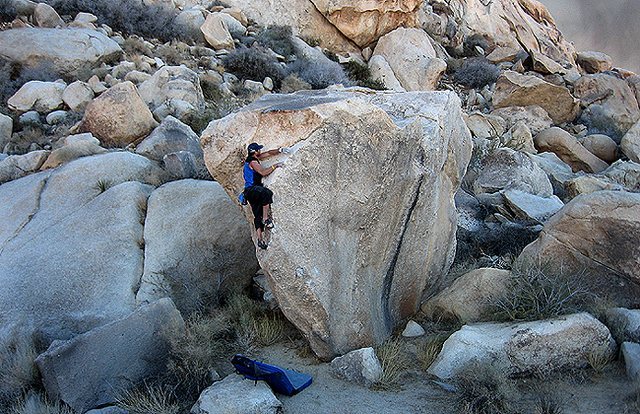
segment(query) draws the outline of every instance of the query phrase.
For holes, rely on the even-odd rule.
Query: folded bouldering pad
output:
[[[274,392],[290,396],[295,395],[307,387],[312,383],[312,378],[310,375],[286,369],[254,360],[240,354],[236,354],[231,361],[237,372],[246,378],[257,381],[260,380],[267,382]]]

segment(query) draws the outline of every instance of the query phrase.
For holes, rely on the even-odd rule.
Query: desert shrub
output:
[[[14,338],[0,347],[0,406],[4,403],[17,400],[22,394],[36,386],[39,381],[39,374],[34,362],[38,354],[35,348],[33,341],[30,337],[22,335],[16,335]]]
[[[577,274],[568,272],[559,267],[546,263],[517,262],[512,270],[511,277],[506,293],[495,305],[497,319],[507,321],[540,320],[590,309],[597,301],[597,296],[593,293],[593,289],[588,282],[584,272]]]
[[[301,79],[310,84],[313,89],[323,89],[329,86],[339,84],[349,85],[350,82],[340,64],[327,59],[319,59],[309,60],[300,58],[288,65],[288,71],[295,74]]]
[[[513,413],[510,401],[513,398],[514,390],[513,384],[505,377],[498,372],[490,365],[478,364],[472,364],[456,376],[455,383],[457,390],[457,402],[460,408],[460,412],[467,414],[504,414]]]
[[[154,56],[152,51],[147,45],[144,40],[137,36],[133,35],[126,38],[122,46],[122,48],[128,56],[145,55],[150,57]]]
[[[0,23],[5,22],[11,22],[17,17],[17,13],[14,5],[13,0],[0,0]]]
[[[44,1],[56,9],[61,14],[74,16],[79,12],[86,12],[91,13],[98,17],[98,22],[107,25],[116,30],[128,35],[134,34],[149,38],[155,38],[165,42],[177,38],[184,40],[192,40],[191,35],[183,30],[180,26],[175,23],[177,12],[174,8],[159,4],[152,4],[148,5],[138,0],[46,0]]]
[[[604,106],[594,103],[587,107],[582,113],[579,122],[587,126],[589,134],[604,134],[619,142],[628,130],[629,126],[616,120],[608,110],[606,110]]]
[[[242,80],[251,80],[261,82],[268,76],[272,79],[276,88],[278,90],[285,75],[285,70],[274,57],[257,47],[251,48],[245,48],[237,49],[224,57],[222,63],[226,70],[232,73]]]
[[[397,338],[393,338],[388,340],[381,345],[375,348],[375,352],[381,364],[383,372],[381,378],[374,386],[379,389],[390,389],[397,386],[401,376],[409,368],[409,360],[405,351],[401,340]]]
[[[178,414],[181,408],[177,402],[173,391],[165,387],[158,385],[149,385],[145,383],[141,386],[132,390],[125,391],[117,398],[116,406],[125,410],[132,414]]]
[[[344,65],[346,72],[350,79],[354,82],[359,86],[366,87],[372,89],[378,90],[382,90],[386,89],[384,83],[379,80],[375,80],[371,78],[371,71],[367,65],[354,60],[350,60]]]
[[[190,47],[185,43],[177,40],[173,40],[157,47],[155,50],[154,55],[162,59],[167,64],[171,66],[177,66],[183,64],[190,69],[195,70],[197,69],[196,61],[191,54]]]
[[[480,88],[495,83],[500,73],[500,69],[496,66],[492,64],[484,58],[471,58],[464,61],[464,62],[456,71],[454,75],[454,81],[467,87],[472,88]]]
[[[30,394],[23,400],[17,403],[9,410],[9,414],[74,414],[75,411],[59,402],[50,401],[40,394]]]
[[[290,26],[272,25],[264,29],[258,34],[256,39],[262,46],[267,47],[274,51],[274,52],[286,57],[296,54],[292,38],[292,30]]]
[[[281,85],[280,92],[283,93],[291,93],[302,90],[309,90],[313,87],[308,83],[300,78],[297,74],[290,74],[284,78]]]

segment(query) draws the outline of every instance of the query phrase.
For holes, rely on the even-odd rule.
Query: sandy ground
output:
[[[315,380],[310,387],[293,397],[278,396],[284,406],[284,414],[386,414],[405,413],[438,414],[461,413],[461,408],[456,402],[456,395],[445,391],[434,383],[427,374],[417,368],[409,369],[405,374],[398,389],[390,391],[371,390],[336,378],[332,375],[329,364],[319,362],[312,357],[302,356],[288,344],[280,344],[260,350],[256,358],[288,368],[311,374]],[[630,414],[638,411],[628,410],[628,397],[635,387],[626,378],[621,361],[613,361],[600,374],[587,370],[551,379],[521,380],[513,383],[513,407],[524,413],[536,413],[535,409],[538,396],[542,394],[550,395],[562,408],[562,414]]]

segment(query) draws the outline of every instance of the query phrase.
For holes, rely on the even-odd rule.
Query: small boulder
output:
[[[64,28],[66,26],[64,22],[54,8],[45,3],[38,3],[33,13],[33,18],[35,23],[38,27],[45,28],[53,28],[60,27]]]
[[[26,112],[33,109],[41,113],[47,113],[59,108],[63,103],[62,95],[66,87],[65,82],[53,82],[29,81],[22,86],[7,102],[8,107],[15,111],[22,112]]]
[[[606,326],[587,313],[580,313],[542,321],[518,323],[491,323],[466,325],[449,337],[444,344],[441,352],[427,371],[443,379],[449,379],[476,363],[483,365],[491,365],[506,376],[518,376],[588,367],[589,356],[596,353],[612,358],[615,351],[615,342]]]
[[[589,174],[587,175],[579,175],[565,182],[565,190],[566,198],[570,200],[582,194],[590,194],[599,191],[623,191],[624,187],[600,175],[593,175]]]
[[[609,137],[602,134],[592,134],[594,135],[589,135],[581,139],[580,142],[586,149],[600,159],[608,163],[612,163],[617,160],[618,156],[617,157],[618,145]]]
[[[386,61],[400,84],[406,91],[429,90],[435,90],[438,81],[446,69],[446,63],[438,58],[429,37],[424,30],[413,28],[398,28],[380,38],[372,56],[382,56]]]
[[[331,362],[331,367],[334,374],[339,377],[347,381],[356,383],[369,388],[375,384],[381,378],[383,371],[380,362],[377,357],[373,348],[369,347],[352,351],[343,356],[334,358]]]
[[[451,285],[423,304],[421,310],[431,319],[443,318],[447,320],[455,319],[465,323],[475,322],[489,316],[495,303],[506,291],[510,279],[511,271],[493,268],[480,268],[464,274],[456,279]]]
[[[192,153],[198,162],[198,168],[204,168],[203,152],[199,142],[199,137],[194,133],[190,127],[172,116],[167,116],[153,132],[136,147],[136,153],[156,161],[162,161],[165,155],[180,151],[186,151]]]
[[[532,105],[537,105],[544,109],[556,124],[573,121],[576,117],[579,108],[576,101],[571,94],[565,87],[554,85],[537,77],[528,75],[522,75],[513,71],[508,71],[501,74],[496,83],[496,87],[493,97],[493,103],[496,108],[501,108],[515,106],[519,106],[524,107]]]
[[[616,143],[620,143],[623,136],[640,118],[640,110],[635,95],[630,86],[626,81],[606,73],[582,76],[574,85],[574,94],[585,108],[580,117],[580,122],[587,126],[590,134],[604,134],[612,138]]]
[[[47,124],[50,125],[56,125],[64,123],[67,119],[68,115],[67,111],[60,110],[56,110],[48,114],[45,118]]]
[[[22,155],[12,155],[7,157],[0,161],[0,184],[23,177],[39,170],[49,155],[49,151],[42,150],[40,151],[32,151]]]
[[[239,375],[231,374],[221,381],[216,382],[201,393],[198,400],[190,410],[190,414],[278,414],[282,413],[282,404],[275,396],[267,384],[263,381],[256,382],[249,380],[245,380]]]
[[[241,37],[246,35],[247,30],[245,26],[238,20],[232,15],[227,13],[222,12],[218,14],[223,21],[224,21],[229,32],[233,37]]]
[[[609,168],[602,173],[606,177],[614,182],[624,186],[629,192],[640,192],[640,164],[630,161],[622,161],[620,160],[611,165]]]
[[[61,165],[82,157],[99,154],[100,154],[108,151],[97,143],[87,140],[78,140],[80,141],[73,142],[56,149],[51,152],[40,168],[42,170],[59,167]]]
[[[516,219],[531,223],[538,223],[542,224],[562,208],[564,204],[557,196],[553,195],[549,197],[542,197],[530,194],[517,190],[507,190],[502,193],[505,201],[506,206],[510,209]]]
[[[188,116],[204,109],[205,105],[205,101],[198,74],[191,70],[183,66],[163,66],[149,79],[141,84],[138,89],[142,99],[155,114],[163,114],[156,119],[161,120],[170,114],[179,119],[183,120]]]
[[[174,24],[180,28],[187,36],[202,41],[206,40],[200,28],[205,24],[205,16],[202,9],[198,7],[193,7],[182,10],[175,18]]]
[[[613,66],[613,62],[611,57],[605,53],[593,51],[586,51],[584,52],[579,52],[577,55],[576,61],[588,74],[593,74],[606,71],[611,70]]]
[[[234,49],[235,47],[233,39],[229,31],[225,18],[221,16],[221,13],[212,13],[207,16],[205,21],[200,28],[205,38],[206,42],[216,50],[225,49]]]
[[[476,195],[484,193],[493,193],[508,189],[517,189],[532,194],[549,197],[553,194],[553,189],[549,180],[543,170],[534,163],[525,154],[506,148],[501,148],[482,160],[482,164],[478,175],[473,184],[473,190]]]
[[[510,129],[519,122],[524,122],[529,128],[533,136],[536,135],[540,132],[552,126],[553,122],[545,110],[539,106],[536,105],[526,106],[527,107],[513,106],[495,109],[491,114],[502,118],[506,121],[506,129]]]
[[[102,145],[110,147],[123,147],[149,134],[157,125],[149,109],[139,95],[136,87],[130,82],[123,82],[111,88],[94,100],[87,106],[81,126],[81,130],[91,133],[101,141]]]
[[[576,175],[572,172],[572,168],[565,163],[552,152],[544,152],[537,154],[527,154],[532,161],[545,172],[553,188],[553,193],[562,199],[565,197],[565,183]]]
[[[640,310],[632,310],[619,307],[608,309],[605,314],[606,322],[614,338],[618,343],[629,342],[640,342]]]
[[[399,92],[405,92],[404,88],[398,80],[394,72],[389,63],[382,55],[376,55],[369,58],[368,65],[372,78],[383,83],[386,89],[393,90]]]
[[[534,143],[532,132],[524,121],[519,121],[511,127],[507,133],[502,136],[501,140],[506,147],[522,152],[536,154],[537,152]]]
[[[579,171],[584,171],[590,173],[597,173],[606,169],[609,165],[594,155],[578,142],[576,138],[569,133],[558,127],[553,127],[539,133],[534,140],[537,149],[542,152],[549,151],[554,153],[561,159],[570,166],[574,172]]]
[[[484,114],[480,112],[474,112],[468,115],[463,115],[465,123],[475,138],[493,138],[502,136],[506,130],[506,122],[500,117]]]
[[[631,381],[636,382],[640,381],[640,344],[632,342],[624,342],[621,346],[621,354],[624,361],[627,376]]]
[[[405,328],[402,333],[402,336],[405,337],[410,338],[419,337],[425,334],[425,332],[424,328],[416,322],[412,320],[410,320],[407,324]]]
[[[637,122],[623,137],[620,144],[621,150],[629,159],[635,162],[640,163],[640,122]]]
[[[67,341],[54,341],[47,351],[36,358],[36,363],[40,371],[47,394],[58,400],[62,400],[74,409],[80,412],[117,401],[119,393],[130,388],[144,379],[164,372],[168,361],[171,341],[184,335],[185,326],[183,319],[171,300],[166,298],[138,309],[125,318],[94,329]]]

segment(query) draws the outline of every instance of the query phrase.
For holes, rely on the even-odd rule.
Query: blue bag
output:
[[[257,361],[240,354],[236,354],[231,361],[237,372],[246,378],[256,381],[263,380],[269,384],[273,391],[289,396],[295,395],[307,387],[312,383],[312,378],[310,375],[282,368]]]

